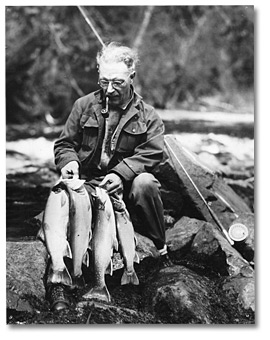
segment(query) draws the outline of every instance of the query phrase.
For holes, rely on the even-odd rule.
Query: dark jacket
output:
[[[108,166],[108,172],[112,172],[117,173],[120,177],[126,181],[131,181],[137,175],[143,172],[149,172],[162,160],[164,144],[164,127],[163,122],[152,107],[143,102],[142,98],[134,92],[134,98],[125,111],[119,123],[117,130],[111,144],[114,150],[113,156]],[[100,159],[102,145],[102,141],[104,134],[104,118],[101,113],[102,106],[102,91],[100,90],[78,99],[75,103],[59,138],[55,143],[54,150],[56,167],[59,172],[65,165],[71,161],[77,161],[80,166],[80,170],[81,178],[89,179],[98,174],[98,166]]]

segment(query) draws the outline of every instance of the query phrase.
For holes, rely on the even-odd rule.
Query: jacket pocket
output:
[[[125,126],[121,132],[119,137],[119,141],[117,149],[117,151],[122,152],[133,152],[136,147],[146,140],[147,127],[145,123],[140,121],[133,121],[126,126]]]
[[[79,151],[79,156],[81,160],[82,160],[89,156],[93,153],[96,147],[98,139],[98,132],[99,128],[98,123],[93,117],[87,117],[82,116],[81,122],[82,132],[82,141],[81,148]]]

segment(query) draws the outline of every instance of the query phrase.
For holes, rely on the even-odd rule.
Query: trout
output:
[[[113,205],[115,212],[116,223],[119,243],[121,248],[122,255],[124,260],[125,268],[121,280],[121,285],[130,284],[139,285],[139,280],[134,269],[133,262],[139,263],[139,259],[138,255],[135,250],[136,246],[134,231],[133,225],[131,221],[130,216],[123,200],[119,197],[120,198],[111,197]]]
[[[83,184],[85,180],[73,179],[66,179],[61,181],[64,183],[69,194],[70,205],[69,214],[69,221],[70,227],[69,240],[72,253],[73,270],[72,277],[74,287],[80,287],[84,286],[84,280],[82,274],[82,262],[89,267],[89,255],[88,251],[89,245],[92,235],[92,230],[91,226],[92,222],[92,210],[89,196]]]
[[[90,291],[83,295],[83,299],[90,299],[94,298],[108,302],[110,302],[111,298],[105,282],[105,274],[108,274],[112,275],[113,271],[112,262],[113,249],[118,250],[118,242],[116,236],[115,218],[111,201],[105,189],[97,187],[96,190],[96,195],[93,195],[95,200],[96,213],[94,225],[93,236],[91,242],[91,247],[93,255],[94,271],[94,286]]]
[[[47,248],[52,262],[48,275],[48,282],[55,283],[62,283],[71,286],[81,286],[85,284],[82,276],[82,263],[89,265],[89,260],[87,251],[91,237],[91,225],[92,219],[90,199],[86,190],[83,185],[84,180],[74,179],[60,179],[58,183],[53,187],[47,202],[43,218],[42,229],[38,236],[46,241]],[[64,261],[65,256],[72,258],[73,266],[72,279]],[[68,231],[69,225],[69,243],[67,239]],[[44,238],[42,234],[43,230]]]
[[[62,283],[66,285],[72,285],[72,279],[68,270],[64,262],[64,257],[66,256],[72,258],[70,246],[67,240],[67,231],[69,220],[69,198],[61,183],[59,183],[53,187],[47,201],[43,217],[42,226],[38,236],[42,239],[44,239],[52,262],[48,274],[47,281],[53,283]]]

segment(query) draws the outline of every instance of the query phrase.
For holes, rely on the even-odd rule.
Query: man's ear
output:
[[[131,79],[134,79],[136,74],[135,70],[133,73],[132,71],[132,74],[130,76]]]

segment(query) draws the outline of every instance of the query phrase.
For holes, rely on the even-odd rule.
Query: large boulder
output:
[[[47,262],[47,252],[42,242],[38,241],[20,241],[16,242],[6,242],[6,277],[7,299],[7,308],[12,309],[28,311],[33,310],[29,302],[31,300],[30,296],[43,300],[45,296],[44,278]]]
[[[210,223],[186,217],[182,217],[171,229],[166,230],[166,237],[171,250],[173,250],[173,256],[178,263],[192,263],[192,268],[200,269],[201,272],[207,272],[207,275],[212,274],[225,278],[221,283],[220,289],[225,292],[226,296],[231,297],[231,299],[236,298],[238,307],[246,310],[251,309],[254,313],[255,309],[255,273],[253,267],[253,258],[248,260],[238,251],[236,241],[233,248],[216,226]],[[251,227],[253,231],[253,222],[252,214],[247,214],[238,218],[237,221]],[[249,237],[246,242],[248,243],[242,243],[242,250],[251,250],[248,246],[252,247],[254,238],[251,232]]]
[[[249,278],[241,274],[231,277],[227,277],[222,284],[222,288],[225,292],[226,296],[234,298],[236,297],[236,304],[240,306],[245,310],[255,312],[255,298],[256,294],[255,289],[255,272]]]
[[[190,251],[194,254],[201,255],[200,257],[205,259],[215,267],[217,271],[221,271],[221,274],[227,274],[231,276],[235,276],[241,274],[246,277],[253,277],[253,269],[249,262],[243,258],[241,254],[233,247],[230,244],[224,237],[216,227],[209,223],[205,223],[196,235],[193,240]],[[224,268],[226,271],[224,272]]]
[[[165,323],[176,324],[206,324],[219,323],[220,320],[226,321],[226,314],[220,306],[213,306],[212,304],[214,300],[213,283],[208,278],[200,276],[191,270],[183,266],[176,266],[162,269],[158,273],[148,284],[145,293],[148,304],[151,311],[153,313]]]

